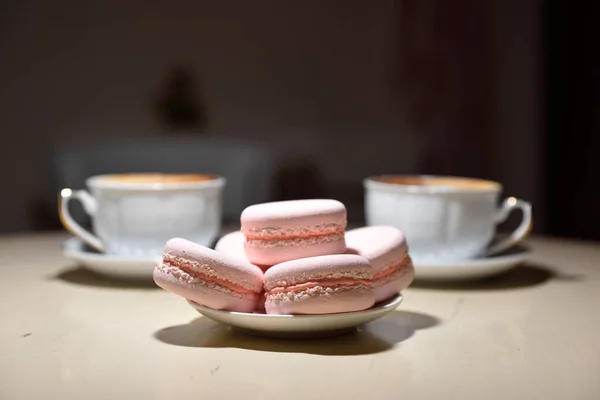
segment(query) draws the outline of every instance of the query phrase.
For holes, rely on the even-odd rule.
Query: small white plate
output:
[[[63,253],[65,257],[76,261],[81,265],[90,270],[101,275],[113,278],[137,280],[145,280],[152,279],[153,270],[160,257],[143,257],[123,256],[103,254],[89,248],[78,237],[74,237],[63,242]]]
[[[276,315],[253,313],[230,312],[211,309],[200,305],[187,299],[189,304],[205,317],[224,324],[265,336],[289,337],[304,336],[322,336],[342,333],[382,317],[389,313],[398,307],[403,299],[402,295],[398,295],[388,300],[381,302],[369,309],[361,311],[335,314],[317,315]]]
[[[476,259],[453,261],[440,261],[414,262],[415,272],[415,281],[457,281],[481,279],[490,277],[499,274],[517,266],[526,260],[530,255],[530,250],[522,246],[515,246],[515,247],[497,255]]]

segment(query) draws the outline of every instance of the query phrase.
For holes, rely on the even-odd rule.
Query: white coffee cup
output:
[[[501,184],[491,181],[459,177],[429,176],[385,175],[367,178],[364,182],[365,192],[365,215],[367,225],[390,225],[404,231],[413,261],[459,260],[481,257],[496,254],[513,246],[527,236],[532,226],[532,208],[530,203],[511,197],[507,198],[498,207],[498,201],[502,188]],[[520,225],[506,238],[490,246],[496,234],[496,225],[506,220],[511,211],[516,209],[522,210],[523,216]]]
[[[90,191],[65,189],[61,190],[59,210],[61,221],[65,228],[96,250],[104,253],[128,256],[155,256],[160,255],[165,244],[170,238],[179,237],[203,244],[211,243],[220,232],[222,215],[222,191],[227,181],[223,177],[195,174],[155,174],[131,173],[93,176],[87,179],[86,184]],[[85,210],[92,218],[93,234],[84,229],[73,219],[68,210],[68,204],[73,198],[81,201]]]

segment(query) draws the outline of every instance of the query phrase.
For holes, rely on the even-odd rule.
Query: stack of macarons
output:
[[[162,260],[154,269],[154,280],[161,287],[201,305],[215,309],[242,312],[265,312],[269,314],[329,314],[365,310],[377,303],[393,297],[410,285],[414,277],[414,271],[404,236],[398,229],[386,226],[372,226],[346,231],[346,207],[338,201],[324,199],[320,200],[299,200],[265,203],[246,207],[241,216],[241,230],[223,236],[216,245],[214,250],[179,238],[171,239],[165,246]]]

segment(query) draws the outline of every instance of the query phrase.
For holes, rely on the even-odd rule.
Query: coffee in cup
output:
[[[461,177],[406,175],[382,175],[365,179],[365,214],[367,225],[391,225],[403,231],[406,236],[412,259],[418,261],[461,260],[496,254],[514,245],[527,236],[532,226],[532,208],[530,203],[511,197],[504,200],[499,207],[497,203],[503,186],[499,182]],[[506,220],[511,211],[519,208],[523,213],[522,221],[515,231],[506,238],[490,246],[496,234],[496,225]]]
[[[223,177],[198,174],[169,174],[129,173],[93,176],[87,179],[86,184],[90,191],[65,188],[61,191],[59,210],[61,221],[67,230],[81,238],[86,244],[103,253],[131,256],[156,256],[161,254],[164,245],[169,238],[180,237],[199,243],[209,244],[220,234],[222,214],[222,192],[226,182]],[[92,219],[93,233],[88,232],[73,219],[68,210],[68,204],[73,199],[78,199]]]

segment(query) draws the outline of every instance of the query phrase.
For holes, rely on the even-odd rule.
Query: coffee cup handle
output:
[[[529,202],[511,197],[505,199],[498,211],[495,218],[495,223],[499,224],[505,221],[513,210],[519,209],[522,210],[523,216],[520,225],[506,238],[490,247],[486,252],[488,256],[496,254],[505,250],[515,245],[524,239],[530,232],[533,226],[532,211],[532,207]]]
[[[101,252],[105,252],[105,246],[99,238],[86,230],[73,219],[69,212],[68,207],[69,202],[73,199],[80,200],[87,214],[91,216],[95,215],[97,210],[97,204],[96,200],[91,194],[84,190],[76,190],[74,191],[68,188],[64,188],[60,193],[59,200],[59,214],[61,222],[66,229],[71,233],[79,237],[84,242],[93,248]]]

